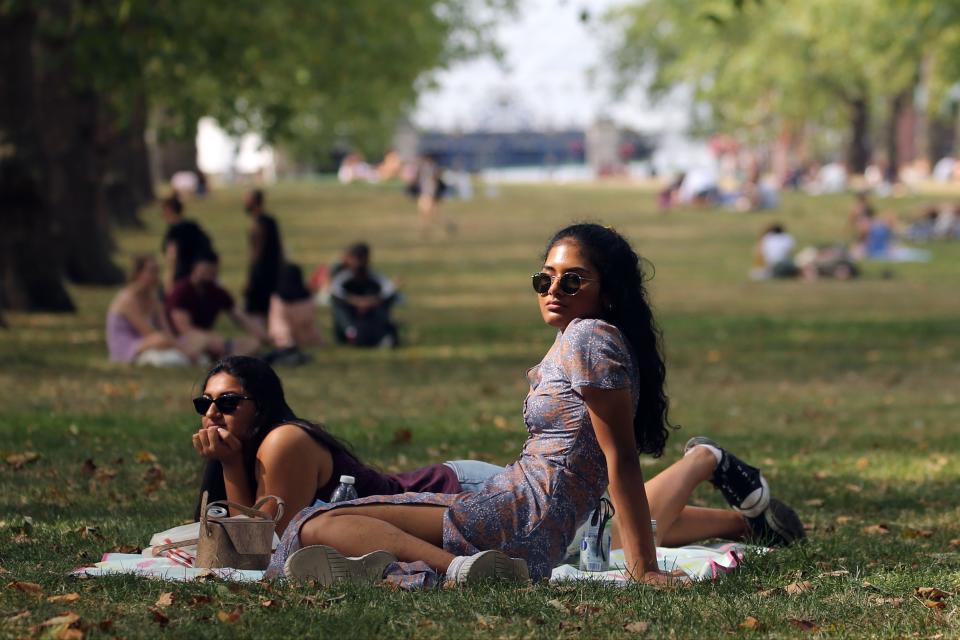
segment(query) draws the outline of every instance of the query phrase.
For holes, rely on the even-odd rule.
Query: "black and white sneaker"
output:
[[[803,524],[796,512],[783,502],[775,498],[770,498],[768,507],[760,516],[752,518],[746,518],[752,532],[752,538],[757,542],[774,546],[788,546],[806,537]]]
[[[694,437],[687,442],[684,448],[685,454],[695,446],[704,445],[713,447],[721,452],[721,459],[712,476],[711,483],[720,490],[729,505],[749,519],[760,517],[767,509],[770,503],[770,491],[766,480],[758,469],[747,464],[706,437]]]

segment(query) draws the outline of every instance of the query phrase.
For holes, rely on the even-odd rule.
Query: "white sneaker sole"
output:
[[[346,557],[335,549],[324,545],[313,545],[299,549],[289,556],[284,565],[284,574],[287,578],[295,580],[315,580],[325,586],[341,580],[368,582],[375,582],[382,579],[384,571],[389,564],[398,561],[394,555],[384,550],[375,551],[356,558]]]
[[[529,571],[525,561],[517,558],[511,558],[498,550],[490,550],[478,553],[466,560],[459,573],[458,582],[462,584],[470,584],[479,581],[494,580],[529,581]]]

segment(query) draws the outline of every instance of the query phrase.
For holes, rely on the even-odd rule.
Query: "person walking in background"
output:
[[[417,162],[416,174],[413,181],[408,187],[408,191],[416,198],[422,233],[427,233],[431,226],[436,223],[441,223],[450,235],[456,233],[456,224],[441,214],[439,210],[439,204],[446,192],[447,186],[442,179],[442,170],[435,158],[425,154]]]
[[[398,296],[398,290],[394,282],[370,269],[370,247],[364,243],[357,243],[350,247],[345,254],[342,268],[334,275],[330,285],[334,319],[334,336],[338,342],[361,346],[378,346],[395,347],[399,344],[397,328],[390,319],[391,309]]]
[[[278,226],[275,219],[264,211],[264,192],[256,188],[248,193],[245,202],[245,209],[252,219],[249,237],[249,251],[250,261],[247,284],[244,291],[245,303],[245,312],[265,328],[270,305],[270,298],[276,289],[283,258],[283,250]]]
[[[217,283],[219,259],[213,251],[197,256],[189,276],[177,282],[166,298],[166,305],[172,326],[179,336],[213,359],[235,354],[246,355],[255,353],[267,339],[266,331],[261,325],[235,309],[234,297]],[[239,338],[225,338],[213,330],[220,312],[226,312],[234,323],[247,333]]]
[[[213,247],[209,236],[196,222],[183,218],[183,205],[178,196],[174,194],[163,200],[161,205],[162,215],[168,227],[162,242],[162,252],[164,256],[164,276],[163,285],[166,292],[171,291],[175,283],[189,275],[196,257],[212,251]]]
[[[152,255],[135,256],[128,284],[120,290],[111,303],[106,315],[106,339],[110,360],[116,362],[161,365],[188,365],[196,354],[190,351],[185,344],[178,343],[166,319],[160,293],[160,266]]]

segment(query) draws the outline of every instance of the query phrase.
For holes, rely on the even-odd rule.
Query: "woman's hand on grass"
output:
[[[242,452],[242,442],[227,430],[221,427],[201,428],[192,436],[192,445],[203,458],[218,460],[225,464],[239,460]]]

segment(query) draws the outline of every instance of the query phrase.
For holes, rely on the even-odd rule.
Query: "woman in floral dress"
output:
[[[578,525],[587,519],[607,488],[617,514],[619,537],[631,579],[657,585],[674,579],[658,570],[651,518],[638,452],[660,456],[668,435],[665,370],[656,327],[646,294],[639,258],[624,238],[610,228],[583,223],[562,229],[549,241],[542,271],[532,277],[544,321],[559,332],[543,361],[527,373],[531,388],[524,403],[524,418],[529,435],[518,460],[487,480],[479,491],[454,495],[413,493],[372,497],[302,510],[291,522],[271,563],[270,574],[315,578],[323,582],[364,574],[378,578],[384,573],[403,586],[429,585],[440,575],[460,583],[488,577],[545,579],[562,560]],[[705,439],[693,439],[684,459],[663,473],[677,482],[660,483],[671,497],[659,536],[684,543],[672,526],[674,521],[692,529],[700,540],[705,534],[730,537],[770,533],[802,538],[794,512],[779,510],[759,472]],[[749,518],[735,511],[684,507],[690,492],[700,481],[711,479],[733,506],[752,510]]]

